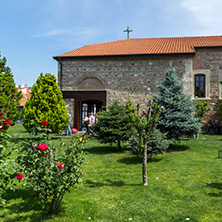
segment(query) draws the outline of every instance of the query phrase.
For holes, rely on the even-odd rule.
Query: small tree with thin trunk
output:
[[[161,111],[161,107],[159,106],[157,100],[154,104],[152,100],[148,100],[148,105],[146,113],[145,111],[141,113],[139,105],[136,106],[138,107],[134,107],[130,99],[130,97],[126,105],[129,114],[130,120],[137,132],[139,136],[139,143],[141,148],[139,149],[143,150],[143,165],[142,169],[143,181],[143,185],[146,186],[147,184],[147,144],[150,137],[152,133],[156,127]]]

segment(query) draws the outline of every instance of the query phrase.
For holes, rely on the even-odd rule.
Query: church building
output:
[[[222,78],[222,36],[204,36],[202,37],[181,37],[159,38],[126,39],[104,43],[88,45],[66,53],[59,55],[53,58],[58,62],[58,82],[68,109],[74,118],[74,125],[79,131],[82,127],[82,122],[85,115],[89,112],[97,112],[111,104],[114,99],[117,99],[124,103],[126,102],[129,94],[134,103],[140,103],[142,106],[146,104],[147,99],[157,92],[156,82],[162,82],[165,78],[165,71],[170,67],[174,67],[179,78],[184,84],[184,91],[196,100],[207,100],[211,108],[207,115],[219,119],[220,111],[217,109],[221,99],[221,85],[219,82]]]

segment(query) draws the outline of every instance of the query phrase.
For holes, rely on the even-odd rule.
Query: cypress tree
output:
[[[183,88],[183,84],[176,75],[174,67],[166,71],[166,77],[165,81],[157,86],[159,90],[155,98],[158,100],[159,105],[164,107],[164,109],[161,113],[158,123],[158,127],[161,131],[169,133],[167,135],[168,139],[174,139],[179,140],[181,136],[192,136],[197,133],[200,132],[201,126],[199,119],[195,117],[195,105],[192,101],[190,96],[185,94]]]
[[[132,135],[131,126],[130,120],[128,114],[127,114],[125,105],[120,104],[119,100],[114,100],[112,104],[109,106],[107,111],[102,111],[98,113],[98,120],[96,124],[93,127],[95,130],[99,140],[103,143],[111,143],[109,144],[117,143],[118,146],[121,151],[121,141],[127,141],[130,137]]]
[[[31,98],[27,100],[27,101],[24,107],[23,120],[23,124],[26,129],[30,132],[34,125],[40,121],[44,120],[48,121],[48,128],[55,132],[59,132],[62,130],[67,128],[69,123],[69,115],[67,114],[67,110],[63,98],[62,93],[56,81],[56,77],[48,72],[44,75],[41,73],[37,80],[36,84],[32,87]]]
[[[15,85],[13,75],[11,72],[11,70],[6,64],[7,60],[4,56],[1,60],[1,53],[0,55],[0,112],[3,112],[5,117],[7,117],[11,122],[13,124],[20,118],[19,103],[19,102],[22,97],[21,92],[18,92]]]

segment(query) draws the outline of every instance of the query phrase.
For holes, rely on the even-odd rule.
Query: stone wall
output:
[[[206,123],[210,116],[211,117],[216,118],[214,119],[219,120],[220,114],[218,107],[220,103],[221,95],[221,87],[219,81],[220,79],[221,81],[222,61],[222,50],[220,49],[196,49],[196,54],[193,60],[193,70],[208,70],[210,74],[209,83],[209,97],[208,102],[211,108],[211,110],[207,112],[205,116],[204,121]]]
[[[96,90],[103,89],[107,91],[107,105],[109,105],[115,98],[125,102],[129,95],[131,96],[133,101],[143,103],[144,99],[149,97],[157,92],[156,82],[162,82],[165,78],[165,72],[172,64],[172,67],[176,68],[178,76],[182,81],[184,78],[184,74],[189,69],[187,66],[189,59],[177,57],[170,58],[165,58],[161,59],[155,58],[150,58],[130,59],[128,60],[120,58],[112,59],[90,59],[84,60],[78,59],[73,61],[69,59],[64,60],[62,68],[63,72],[62,81],[62,91],[81,90],[94,89]],[[189,84],[187,84],[188,91],[189,93]],[[90,87],[90,79],[92,84]],[[189,71],[188,75],[190,75]]]
[[[207,99],[211,107],[210,111],[206,113],[204,120],[205,122],[212,116],[217,119],[219,119],[220,113],[218,107],[221,97],[221,87],[218,80],[222,80],[222,49],[206,49],[196,48],[196,56],[179,56],[151,58],[149,57],[139,57],[93,58],[80,59],[62,58],[62,79],[60,76],[61,67],[58,64],[58,70],[59,84],[62,80],[62,84],[61,91],[104,90],[107,92],[107,99],[106,103],[108,107],[114,99],[119,99],[123,104],[127,101],[129,94],[134,104],[139,103],[145,107],[148,98],[157,92],[157,87],[156,82],[162,82],[165,78],[165,71],[171,66],[175,68],[178,76],[184,83],[184,91],[194,99],[194,79],[195,71],[203,71],[209,73],[209,82],[207,86],[209,89],[209,95]],[[69,104],[72,110],[74,102],[66,100],[66,104]]]

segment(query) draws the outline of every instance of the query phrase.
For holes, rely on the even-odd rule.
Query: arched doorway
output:
[[[106,91],[102,90],[104,91],[62,91],[64,100],[65,99],[74,99],[73,110],[74,108],[73,122],[73,126],[79,130],[80,130],[84,127],[82,122],[86,114],[90,112],[96,113],[100,111],[103,107],[106,107]]]
[[[87,100],[85,101],[81,101],[80,104],[80,129],[81,131],[84,127],[83,121],[85,117],[86,117],[88,113],[93,113],[95,117],[95,114],[102,110],[103,102],[98,100]]]

